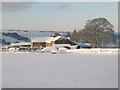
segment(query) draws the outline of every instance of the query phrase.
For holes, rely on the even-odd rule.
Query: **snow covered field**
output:
[[[76,53],[50,54],[46,53],[42,54],[36,53],[3,53],[2,63],[3,67],[3,88],[117,88],[118,86],[118,57],[117,53],[90,53]]]

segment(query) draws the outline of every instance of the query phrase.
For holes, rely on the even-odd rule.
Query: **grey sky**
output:
[[[68,31],[72,31],[75,29],[81,29],[84,27],[87,20],[90,19],[102,17],[105,18],[113,24],[115,28],[113,29],[117,30],[118,26],[118,9],[117,2],[78,2],[31,2],[33,3],[27,2],[12,2],[10,3],[3,3],[3,18],[2,16],[3,22],[3,29],[13,29],[32,30],[59,30]]]

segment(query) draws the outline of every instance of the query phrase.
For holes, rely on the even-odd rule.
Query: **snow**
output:
[[[54,44],[53,47],[59,47],[68,46],[72,46],[69,44]]]
[[[41,52],[47,53],[48,52],[53,53],[51,52],[56,52],[57,54],[58,50],[55,48],[57,47],[46,47],[42,49]]]
[[[79,54],[83,53],[87,54],[85,53],[94,54],[102,54],[100,53],[108,54],[106,53],[110,54],[115,53],[120,53],[120,50],[116,48],[117,49],[113,49],[105,48],[106,49],[102,48],[95,48],[87,49],[81,48],[83,49],[77,49],[67,50],[67,52],[71,53],[75,53]]]
[[[80,53],[80,51],[76,53],[74,53],[75,51],[74,49],[74,52],[69,53],[57,54],[43,53],[45,54],[37,53],[4,53],[2,54],[3,68],[3,84],[3,88],[117,88],[118,86],[118,54],[116,53],[108,53],[110,54],[104,53],[97,53],[99,54],[93,53]]]
[[[31,38],[31,42],[44,42],[50,37],[33,37],[35,38]]]
[[[31,38],[31,41],[34,42],[46,42],[51,43],[51,41],[55,41],[59,39],[60,38],[62,37],[60,36],[56,36],[58,37],[37,37]]]
[[[31,45],[30,42],[23,42],[19,43],[12,43],[9,45],[14,46],[26,45]]]
[[[55,37],[51,37],[45,41],[48,42],[55,41],[59,39],[60,37],[61,39],[61,36],[57,36]]]

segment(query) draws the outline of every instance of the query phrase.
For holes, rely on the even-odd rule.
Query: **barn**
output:
[[[31,48],[36,47],[44,47],[51,46],[51,42],[46,42],[47,39],[49,39],[49,37],[33,37],[35,38],[31,38],[30,44],[31,42]]]
[[[56,43],[54,44],[65,44],[76,45],[77,43],[71,40],[69,37],[62,36],[54,42]]]
[[[23,42],[19,43],[12,43],[8,46],[10,47],[14,47],[18,48],[23,47],[30,47],[31,46],[30,42]]]
[[[30,44],[31,42],[31,48],[34,47],[46,47],[51,46],[56,43],[54,42],[61,37],[59,36],[55,37],[37,37],[31,38]]]

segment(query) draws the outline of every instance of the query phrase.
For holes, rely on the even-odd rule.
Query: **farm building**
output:
[[[12,43],[8,46],[5,47],[5,48],[10,50],[11,51],[15,51],[19,49],[24,49],[25,50],[29,48],[30,48],[31,45],[30,42],[22,42],[20,43]]]
[[[44,47],[53,46],[51,45],[55,44],[55,40],[59,39],[61,37],[59,36],[57,37],[37,37],[31,38],[30,44],[31,42],[31,47]]]
[[[19,47],[17,48],[22,47],[30,47],[31,46],[30,42],[23,42],[19,43],[12,43],[8,46],[11,47]]]
[[[54,44],[68,44],[75,45],[75,43],[74,42],[70,40],[70,38],[62,36],[58,36],[54,37],[41,37],[31,38],[30,44],[31,42],[31,47],[45,47],[52,46]]]

